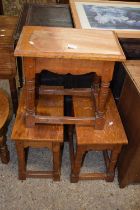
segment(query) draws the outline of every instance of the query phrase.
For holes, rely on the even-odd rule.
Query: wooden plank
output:
[[[27,170],[26,173],[26,177],[29,178],[52,178],[53,176],[53,171],[35,171]]]
[[[89,96],[89,98],[92,94],[92,91],[95,91],[90,88],[75,88],[67,89],[59,90],[55,88],[51,87],[50,88],[46,88],[46,86],[40,86],[39,90],[39,94],[42,95],[76,95],[84,97],[85,95],[85,97]]]
[[[38,124],[46,123],[47,124],[61,124],[59,125],[68,124],[73,124],[90,126],[94,126],[95,122],[95,117],[77,117],[57,116],[59,117],[55,116],[46,116],[36,115],[35,118],[35,123]]]
[[[101,180],[99,179],[103,180],[101,179],[106,179],[107,176],[106,173],[81,173],[79,176],[79,180],[98,180],[96,179]]]

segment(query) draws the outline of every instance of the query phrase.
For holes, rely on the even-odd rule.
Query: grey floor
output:
[[[11,141],[10,138],[12,128],[14,121],[14,116],[7,133],[8,139],[7,143],[10,154],[10,161],[8,165],[5,165],[0,162],[0,210],[92,210],[96,209],[101,210],[140,210],[140,185],[130,185],[124,189],[120,189],[118,184],[117,177],[117,172],[113,183],[108,183],[104,181],[100,180],[94,181],[81,181],[75,184],[70,183],[69,174],[70,176],[70,164],[68,148],[68,144],[65,142],[64,151],[62,165],[62,173],[60,182],[54,182],[50,179],[28,179],[25,181],[19,181],[17,175],[18,168],[17,167],[17,159],[14,142]],[[29,156],[28,164],[28,168],[33,169],[40,169],[44,170],[51,167],[52,160],[50,151],[46,149],[30,149]],[[85,160],[83,170],[98,170],[102,171],[104,169],[102,159],[102,155],[97,152],[90,152],[87,156]],[[8,83],[0,80],[0,86],[7,90],[8,90]]]

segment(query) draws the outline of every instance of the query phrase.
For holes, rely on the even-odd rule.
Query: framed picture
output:
[[[120,2],[104,1],[100,1],[88,0],[90,1],[71,0],[71,8],[74,21],[76,27],[80,28],[95,29],[109,30],[113,30],[117,32],[118,36],[124,36],[122,37],[132,36],[130,37],[136,36],[136,38],[140,38],[140,3]]]

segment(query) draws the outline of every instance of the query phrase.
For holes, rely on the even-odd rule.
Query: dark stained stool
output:
[[[63,144],[63,125],[37,125],[33,128],[27,128],[25,124],[25,99],[26,97],[24,89],[21,94],[18,110],[13,130],[11,139],[15,141],[16,145],[18,160],[18,164],[19,178],[20,180],[24,180],[28,177],[37,178],[35,177],[42,178],[53,178],[54,181],[59,181],[60,179],[61,167],[61,158],[62,154],[61,147]],[[28,147],[37,148],[45,148],[45,147],[49,148],[52,152],[53,158],[53,167],[52,171],[31,171],[26,169],[26,148],[30,148]],[[48,96],[47,94],[47,97],[42,96],[37,103],[37,113],[41,114],[43,116],[46,112],[50,116],[54,114],[57,116],[62,116],[63,114],[63,96]]]
[[[16,74],[16,63],[13,53],[14,55],[14,45],[13,34],[16,27],[17,19],[17,17],[11,16],[0,16],[0,79],[8,79],[9,81],[10,88],[12,101],[13,106],[13,110],[16,115],[16,113],[18,105],[18,100],[16,84],[16,78],[15,80]]]
[[[112,95],[111,93],[109,98],[108,98],[106,114],[106,120],[105,125],[103,130],[95,130],[92,126],[76,125],[74,130],[71,126],[69,129],[69,136],[71,164],[71,182],[77,182],[80,180],[104,179],[109,182],[114,180],[115,171],[115,167],[118,159],[118,156],[121,150],[123,144],[127,144],[127,140],[116,106]],[[103,173],[98,172],[96,173],[80,173],[80,172],[86,153],[92,150],[99,151],[103,151],[104,159],[105,159],[106,171]],[[82,116],[86,114],[87,117],[91,117],[94,111],[92,107],[92,100],[88,98],[82,98],[74,96],[73,99],[73,112],[74,116]],[[75,129],[76,146],[74,148],[73,133]]]
[[[7,124],[10,110],[9,107],[9,101],[7,97],[3,91],[1,89],[0,91],[0,156],[2,163],[3,163],[7,164],[9,161],[9,152],[7,148],[6,141]]]

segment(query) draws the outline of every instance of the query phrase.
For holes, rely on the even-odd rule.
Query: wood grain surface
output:
[[[91,126],[84,126],[76,125],[77,143],[81,145],[87,144],[98,145],[102,145],[109,144],[113,145],[118,144],[127,144],[127,139],[121,120],[115,103],[112,95],[110,92],[107,103],[106,108],[106,112],[105,116],[106,120],[105,122],[104,129],[102,130],[96,130]],[[75,116],[83,116],[83,114],[89,117],[93,115],[93,113],[92,102],[90,98],[82,98],[75,96],[74,95],[73,100],[74,112]]]
[[[35,127],[31,128],[27,128],[25,124],[25,100],[26,96],[25,94],[25,90],[24,88],[21,94],[17,115],[13,129],[11,138],[14,140],[19,141],[23,140],[23,141],[27,140],[34,141],[40,141],[45,139],[46,141],[55,142],[62,142],[63,140],[63,126],[61,125],[42,125],[44,124],[39,125],[35,125]],[[58,116],[63,116],[63,96],[50,96],[50,95],[46,97],[42,96],[37,104],[37,107],[36,112],[42,115],[45,114],[49,115],[49,116],[53,115]]]
[[[128,74],[134,83],[136,87],[140,94],[140,60],[129,60],[123,63],[124,67],[126,70]]]
[[[15,56],[34,57],[52,58],[75,59],[101,60],[117,61],[121,61],[125,59],[125,57],[120,45],[115,35],[112,31],[94,31],[86,29],[59,28],[51,27],[25,26],[23,30],[16,48],[15,52]]]

